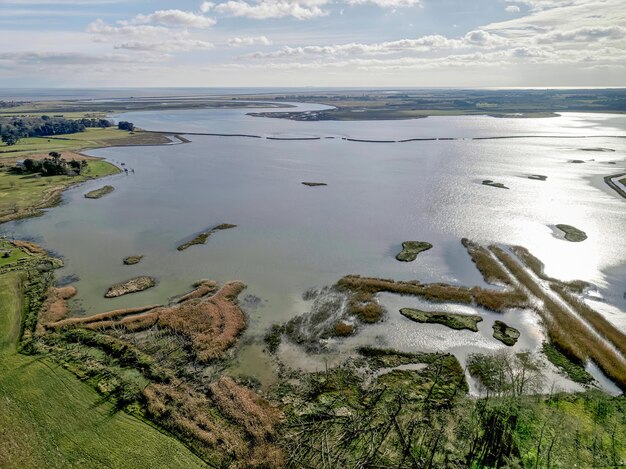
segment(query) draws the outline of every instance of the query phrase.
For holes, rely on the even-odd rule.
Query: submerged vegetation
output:
[[[493,337],[500,341],[506,345],[511,346],[515,345],[520,336],[520,331],[508,325],[501,321],[496,320],[493,325]]]
[[[104,295],[107,298],[113,298],[132,293],[140,292],[153,287],[156,286],[156,281],[154,278],[147,276],[140,276],[111,286]]]
[[[515,258],[508,252],[498,246],[491,246],[487,249],[468,240],[463,240],[463,244],[487,282],[504,285],[506,290],[494,290],[477,287],[470,288],[439,284],[422,284],[417,281],[398,281],[363,277],[352,275],[342,278],[337,285],[344,291],[351,292],[352,297],[365,295],[371,297],[377,293],[384,292],[421,297],[434,303],[456,303],[480,306],[495,312],[503,312],[516,308],[533,308],[540,316],[551,343],[568,356],[580,362],[592,359],[622,390],[626,388],[626,336],[575,296],[585,285],[580,282],[560,282],[543,275],[539,276],[549,287],[545,287],[530,273],[535,269],[543,270],[540,263],[530,255]],[[533,264],[529,270],[524,263],[529,258]],[[512,252],[525,253],[522,248],[513,248]]]
[[[590,384],[594,382],[594,378],[585,369],[582,363],[575,358],[572,358],[566,355],[558,349],[558,347],[545,341],[543,345],[542,350],[544,354],[552,364],[553,364],[560,370],[570,379],[575,382],[582,384]]]
[[[421,323],[436,324],[444,325],[450,328],[458,330],[467,329],[474,332],[478,331],[477,323],[483,320],[481,316],[475,315],[459,314],[443,312],[431,312],[408,308],[403,308],[399,311],[403,316],[415,322]]]
[[[509,187],[505,186],[503,183],[495,182],[492,180],[483,180],[481,185],[485,185],[498,188],[505,189],[509,189]]]
[[[144,256],[142,255],[132,255],[123,259],[123,264],[126,265],[135,265],[139,263],[142,260]]]
[[[557,224],[556,227],[560,230],[565,233],[565,239],[571,242],[581,242],[587,239],[586,233],[570,225],[562,224]]]
[[[190,240],[178,246],[177,249],[178,251],[182,251],[187,249],[192,246],[201,244],[205,244],[209,237],[213,234],[219,231],[224,230],[235,228],[238,225],[230,224],[220,224],[206,231],[200,233]]]
[[[97,199],[101,198],[110,193],[114,191],[114,187],[109,185],[107,185],[97,189],[89,192],[85,194],[84,195],[85,198],[93,199]]]
[[[237,353],[237,339],[246,327],[246,318],[236,299],[245,285],[234,281],[220,287],[213,281],[199,281],[190,292],[168,305],[117,310],[88,317],[67,317],[63,305],[71,289],[51,289],[53,261],[33,271],[36,288],[29,290],[20,349],[51,357],[95,389],[116,408],[151,422],[175,436],[210,466],[237,467],[245,460],[244,467],[324,467],[330,459],[333,467],[538,467],[576,465],[586,467],[619,466],[626,458],[626,449],[620,435],[626,431],[625,400],[593,392],[577,395],[528,395],[542,388],[543,378],[537,356],[529,353],[472,356],[467,366],[482,393],[479,397],[469,396],[464,370],[453,355],[442,353],[407,353],[365,346],[341,365],[320,372],[306,373],[283,367],[275,386],[263,393],[244,380],[236,380],[223,374],[224,365]],[[294,340],[298,330],[328,330],[327,338],[357,333],[359,328],[341,315],[350,315],[350,302],[371,303],[380,283],[367,281],[362,290],[353,292],[345,281],[342,288],[323,289],[306,295],[315,304],[314,315],[273,327],[266,337],[267,348],[276,353],[283,337]],[[383,285],[425,293],[429,285],[383,281]],[[484,248],[467,241],[479,261]],[[435,290],[442,300],[449,288],[439,284]],[[174,449],[169,449],[168,457],[184,457]],[[473,301],[473,289],[466,289],[468,301]],[[193,466],[182,458],[178,466]]]
[[[415,260],[420,253],[428,250],[434,247],[430,243],[422,241],[406,241],[402,243],[402,251],[396,255],[396,259],[403,262],[410,262]]]

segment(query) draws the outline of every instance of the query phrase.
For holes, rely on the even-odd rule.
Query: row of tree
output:
[[[80,175],[82,171],[86,168],[88,164],[86,160],[78,161],[73,159],[68,161],[61,157],[61,154],[57,152],[50,152],[49,157],[42,160],[25,159],[22,164],[13,168],[13,172],[31,174],[40,174],[43,176],[66,175]]]
[[[45,115],[40,117],[28,117],[0,118],[0,139],[7,145],[15,145],[21,138],[32,137],[42,137],[83,132],[88,128],[107,128],[114,125],[109,119],[85,118],[73,120],[60,117],[50,117]],[[119,129],[123,130],[134,131],[134,125],[130,122],[122,121],[117,125]]]

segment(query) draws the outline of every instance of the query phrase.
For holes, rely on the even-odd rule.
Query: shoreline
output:
[[[68,153],[73,155],[77,155],[90,161],[104,162],[116,169],[111,172],[100,176],[88,176],[78,181],[74,181],[70,180],[65,183],[52,188],[41,198],[31,206],[17,212],[0,215],[0,226],[9,222],[43,215],[45,209],[52,208],[60,204],[62,199],[63,192],[86,182],[110,177],[119,174],[123,171],[120,167],[105,158],[92,156],[84,153],[93,150],[97,150],[107,148],[136,147],[170,145],[178,145],[192,142],[176,132],[161,132],[138,130],[134,135],[128,136],[131,140],[135,135],[144,133],[151,134],[156,134],[168,138],[168,142],[162,141],[151,141],[135,143],[117,144],[113,140],[110,145],[105,142],[101,145],[97,146],[84,148],[79,150],[69,150],[60,153]],[[33,157],[39,159],[47,157],[47,154],[35,151],[26,157]],[[18,158],[13,158],[9,157],[0,161],[14,163]],[[178,142],[171,141],[172,138],[178,139]]]

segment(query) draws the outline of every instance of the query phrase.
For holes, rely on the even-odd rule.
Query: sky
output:
[[[626,0],[221,0],[203,1],[181,0],[0,0],[0,87],[409,87],[626,87]]]

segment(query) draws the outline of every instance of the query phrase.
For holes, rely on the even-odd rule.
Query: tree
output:
[[[1,138],[4,143],[8,146],[10,146],[14,145],[18,143],[20,139],[19,138],[16,134],[12,133],[5,133],[7,134],[3,134]]]
[[[120,121],[118,124],[118,129],[122,130],[133,131],[134,129],[134,124],[130,122],[126,121]]]

